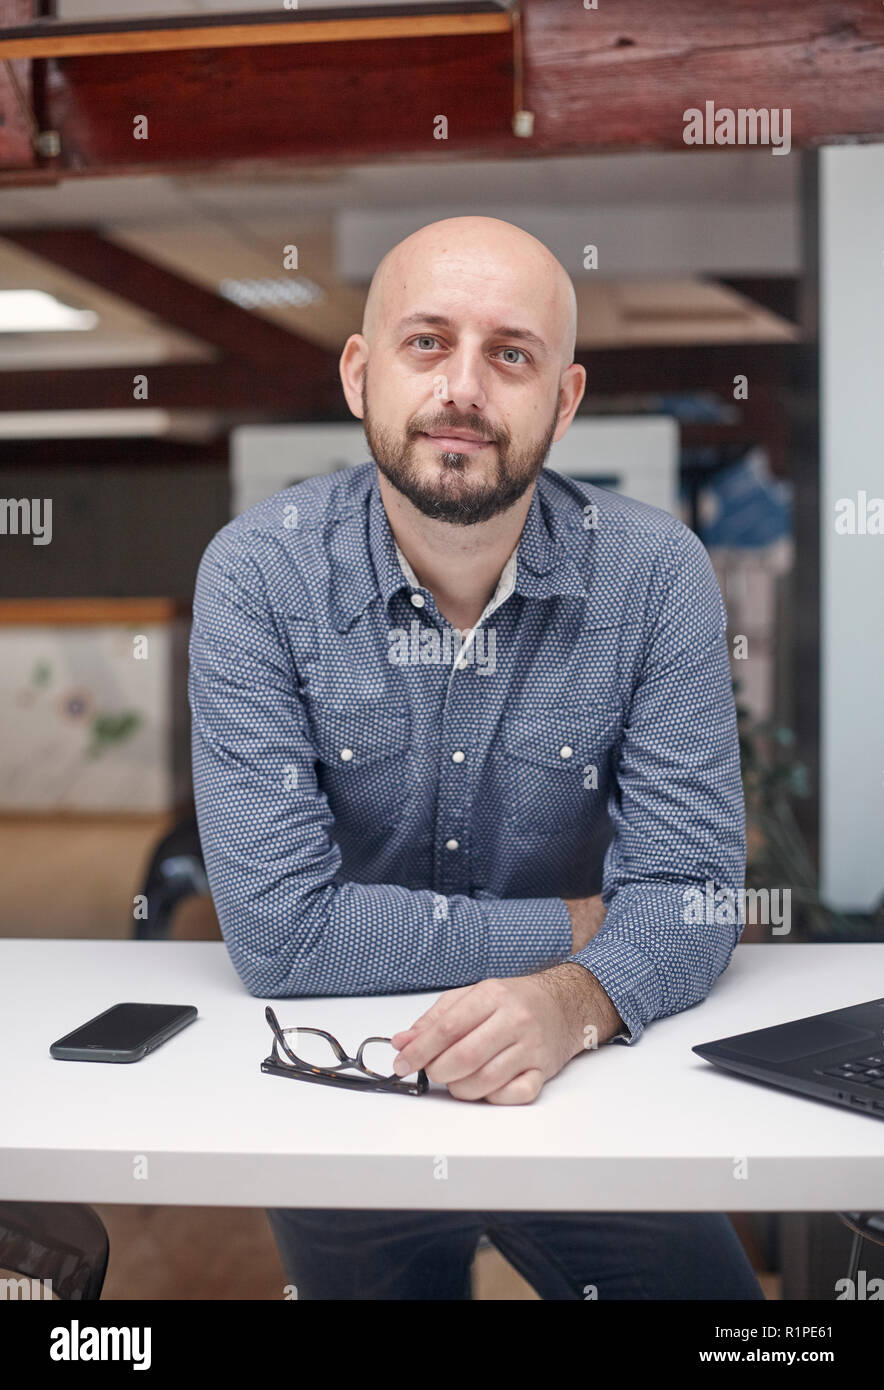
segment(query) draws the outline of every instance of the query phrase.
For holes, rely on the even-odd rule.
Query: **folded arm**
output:
[[[222,932],[235,968],[249,991],[257,996],[350,995],[452,988],[491,977],[526,973],[567,956],[574,946],[569,911],[561,898],[501,900],[488,893],[448,896],[441,914],[436,893],[393,885],[340,882],[341,854],[330,833],[334,817],[317,783],[313,750],[290,652],[277,629],[259,569],[226,527],[211,541],[201,561],[195,589],[188,689],[191,708],[194,794],[206,869]]]

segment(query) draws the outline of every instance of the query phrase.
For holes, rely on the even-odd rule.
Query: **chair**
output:
[[[0,1268],[32,1281],[50,1281],[51,1292],[62,1300],[96,1300],[100,1298],[108,1263],[109,1245],[107,1230],[96,1212],[88,1205],[55,1203],[10,1202],[0,1204]],[[32,1289],[29,1297],[45,1297],[42,1289],[35,1294]]]
[[[209,893],[196,817],[190,817],[176,824],[172,830],[159,841],[151,858],[142,892],[147,901],[147,918],[135,920],[135,939],[149,940],[168,939],[173,911],[182,900],[192,895],[203,895]]]
[[[839,1213],[839,1218],[847,1228],[853,1232],[848,1273],[847,1277],[855,1284],[858,1270],[860,1253],[865,1238],[884,1248],[884,1213]]]

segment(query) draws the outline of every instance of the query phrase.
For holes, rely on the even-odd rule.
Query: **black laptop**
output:
[[[872,1001],[717,1040],[692,1047],[693,1052],[717,1066],[749,1078],[884,1119],[884,997]]]

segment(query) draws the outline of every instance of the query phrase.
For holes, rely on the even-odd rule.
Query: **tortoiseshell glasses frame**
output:
[[[290,1028],[282,1029],[272,1008],[268,1005],[265,1009],[265,1017],[272,1030],[274,1039],[272,1053],[260,1064],[263,1072],[343,1088],[395,1092],[414,1095],[425,1094],[430,1084],[423,1068],[418,1072],[416,1081],[408,1081],[393,1074],[386,1076],[373,1071],[364,1064],[363,1056],[365,1047],[370,1043],[391,1043],[391,1038],[369,1037],[361,1043],[355,1057],[349,1057],[334,1036],[322,1030],[311,1028]],[[338,1060],[337,1065],[328,1067],[317,1066],[298,1057],[286,1039],[286,1035],[298,1032],[312,1034],[326,1039]],[[343,1068],[355,1068],[364,1074],[360,1076],[346,1075]],[[287,1060],[283,1060],[279,1053],[280,1047]]]

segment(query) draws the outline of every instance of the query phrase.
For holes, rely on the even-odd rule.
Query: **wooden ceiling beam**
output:
[[[707,0],[668,0],[664,7],[626,0],[588,10],[574,0],[522,0],[523,106],[535,115],[532,137],[513,135],[514,48],[509,16],[487,16],[501,31],[352,39],[341,29],[336,42],[280,42],[162,52],[93,54],[33,60],[46,65],[46,98],[40,124],[60,133],[61,153],[40,166],[57,177],[212,169],[278,161],[321,165],[416,159],[496,158],[640,149],[685,150],[686,109],[788,111],[792,150],[830,142],[884,139],[884,7],[850,0],[793,0],[774,8],[757,3],[710,5]],[[148,139],[134,139],[133,118],[148,118]],[[446,138],[439,138],[438,117],[448,120]]]
[[[167,52],[97,54],[32,60],[46,68],[46,98],[40,124],[59,133],[60,154],[40,161],[40,168],[57,177],[214,169],[229,161],[239,164],[284,160],[361,162],[420,151],[452,158],[485,146],[511,130],[513,103],[512,38],[509,15],[484,15],[486,32],[422,33],[412,37],[339,38],[338,42],[246,45]],[[437,123],[440,114],[450,122],[444,139]],[[3,181],[15,183],[15,175],[8,172]]]
[[[526,64],[526,105],[536,112],[533,149],[556,154],[602,149],[696,149],[685,144],[685,111],[713,101],[715,110],[788,110],[792,149],[857,138],[880,140],[884,131],[884,6],[852,0],[787,0],[775,6],[757,0],[711,5],[708,0],[666,0],[665,4],[649,5],[646,0],[618,0],[588,11],[571,0],[524,0],[523,28]],[[727,146],[712,146],[724,154]]]
[[[86,228],[0,228],[0,235],[18,247],[116,295],[152,315],[235,358],[256,365],[283,385],[296,374],[298,381],[323,385],[336,376],[336,361],[333,354],[270,321]]]
[[[294,419],[350,419],[338,378],[325,387],[300,382],[296,373],[284,387],[277,378],[255,373],[244,364],[223,360],[213,363],[169,363],[61,370],[0,371],[0,411],[125,408],[133,405],[133,376],[144,373],[148,379],[149,393],[148,406],[172,410],[260,411]],[[575,359],[586,367],[589,382],[580,413],[592,413],[595,397],[634,393],[717,391],[730,396],[735,374],[749,374],[751,395],[776,389],[786,377],[800,344],[742,344],[694,347],[608,349],[577,353]]]
[[[74,22],[45,19],[29,25],[9,26],[0,35],[0,59],[55,58],[89,55],[111,55],[266,45],[311,44],[375,39],[393,40],[417,37],[471,36],[492,33],[508,33],[512,22],[509,12],[489,0],[476,3],[342,8],[324,14],[290,10],[282,21],[276,12],[253,12]]]
[[[323,386],[302,380],[295,370],[285,390],[278,381],[239,363],[223,360],[213,363],[168,363],[60,370],[0,371],[0,411],[89,410],[139,408],[133,397],[133,380],[136,375],[147,377],[148,399],[142,403],[146,408],[230,412],[265,412],[292,419],[340,418],[343,401],[340,383]]]
[[[578,351],[574,358],[587,370],[587,387],[583,405],[589,409],[592,396],[634,393],[717,391],[732,395],[735,375],[749,373],[751,380],[758,380],[767,386],[779,384],[788,364],[793,360],[799,345],[791,343],[775,344],[744,343],[740,344],[611,349]]]

